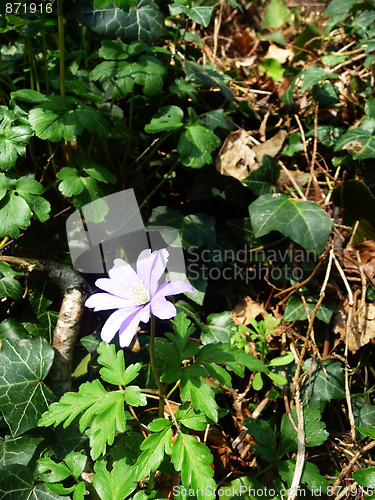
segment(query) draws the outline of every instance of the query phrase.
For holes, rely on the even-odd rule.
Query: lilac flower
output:
[[[177,314],[175,306],[164,297],[186,292],[192,292],[193,288],[189,283],[181,281],[168,281],[159,286],[158,282],[165,270],[169,255],[166,248],[152,253],[148,250],[143,250],[137,260],[136,271],[122,259],[115,259],[114,266],[109,272],[109,278],[101,278],[96,281],[96,286],[108,293],[95,293],[87,299],[85,305],[95,311],[117,309],[108,318],[101,331],[101,336],[104,341],[110,342],[119,330],[120,347],[129,346],[140,322],[147,323],[150,318],[150,313],[161,319],[170,319]]]

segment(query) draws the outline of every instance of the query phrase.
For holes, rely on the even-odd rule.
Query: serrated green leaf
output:
[[[83,128],[74,110],[67,108],[56,102],[45,102],[31,109],[29,113],[29,121],[35,133],[39,138],[49,140],[53,142],[59,142],[63,137],[67,142],[76,141],[77,137],[83,130]]]
[[[145,126],[145,131],[149,133],[157,133],[167,131],[171,131],[176,130],[181,127],[183,122],[184,114],[181,108],[173,105],[168,105],[170,106],[165,106],[159,109],[157,113],[153,117],[150,122],[150,123]]]
[[[111,345],[103,341],[98,345],[97,351],[99,354],[98,363],[104,367],[100,369],[100,374],[103,379],[104,380],[114,385],[126,385],[125,378],[125,369],[124,354],[122,350],[116,352],[116,348],[113,344]]]
[[[253,446],[255,453],[259,454],[262,458],[270,462],[274,462],[277,458],[277,450],[276,439],[272,430],[268,422],[260,419],[258,420],[252,418],[244,420],[244,425],[248,430],[258,444]]]
[[[52,364],[54,352],[51,347],[45,339],[37,338],[38,339],[10,340],[3,340],[0,351],[0,408],[14,437],[36,426],[38,420],[49,404],[55,398],[52,392],[42,381],[47,375]]]
[[[138,458],[133,471],[138,481],[148,476],[151,471],[155,471],[159,466],[164,458],[165,454],[169,455],[171,452],[171,438],[172,440],[171,422],[166,420],[165,426],[161,426],[160,432],[155,432],[146,438],[141,445],[142,453]]]
[[[221,145],[221,141],[212,131],[201,125],[197,124],[193,124],[186,127],[186,131],[181,134],[177,147],[177,149],[180,155],[182,164],[194,168],[200,168],[207,164],[211,164],[213,160],[212,159],[211,153]]]
[[[191,407],[189,402],[186,402],[178,407],[176,414],[176,418],[178,422],[193,430],[201,431],[205,430],[207,425],[207,421],[205,415]]]
[[[165,32],[164,19],[156,3],[149,0],[139,0],[135,8],[131,7],[127,13],[117,7],[114,2],[110,2],[103,8],[94,7],[90,0],[84,0],[79,6],[76,12],[77,17],[83,24],[96,33],[107,38],[116,38],[128,42],[136,40],[140,40],[150,45],[154,44]]]
[[[126,458],[115,460],[110,471],[107,468],[107,464],[105,459],[98,460],[94,466],[95,473],[93,478],[93,482],[95,489],[101,500],[122,500],[126,498],[137,488],[137,484],[134,480],[134,471],[132,466],[126,462]]]
[[[30,224],[30,220],[32,216],[32,213],[30,208],[25,200],[12,191],[12,192],[6,194],[0,201],[0,236],[6,236],[8,235],[14,238],[18,237],[20,228],[25,230]]]
[[[193,377],[193,365],[184,370],[181,376],[181,397],[184,402],[190,400],[194,407],[196,409],[207,415],[210,419],[216,422],[218,418],[218,407],[215,399],[215,395],[213,391],[205,381],[199,378]]]
[[[57,177],[62,181],[59,185],[59,189],[64,196],[70,197],[74,195],[80,194],[84,189],[84,185],[81,177],[79,172],[76,168],[70,167],[64,167],[57,173]]]
[[[18,437],[13,437],[8,435],[3,438],[0,438],[0,466],[5,466],[15,464],[28,465],[28,464],[33,456],[38,445],[43,441],[44,437],[36,437],[25,435]]]
[[[279,178],[280,174],[280,168],[278,164],[275,159],[270,156],[265,154],[263,155],[262,164],[260,167],[252,171],[249,176],[242,180],[241,182],[249,187],[256,195],[261,196],[261,195],[271,193],[276,191],[276,183]]]
[[[214,459],[209,450],[204,444],[199,442],[192,436],[179,432],[177,438],[173,444],[172,451],[172,461],[177,471],[181,471],[181,479],[182,483],[186,488],[193,489],[196,493],[198,499],[213,500],[215,496],[214,492],[216,488],[216,484],[213,478],[213,471],[210,465]]]
[[[310,491],[320,490],[320,488],[323,495],[326,491],[328,486],[328,482],[320,473],[318,468],[315,464],[305,461],[301,478],[300,483],[305,484]],[[296,459],[286,460],[288,461],[279,462],[278,466],[278,470],[283,481],[287,482],[289,488],[292,483],[295,467]]]
[[[260,237],[274,230],[279,231],[306,249],[313,251],[318,255],[322,253],[330,233],[333,221],[327,216],[320,206],[312,202],[291,200],[287,195],[276,195],[267,194],[260,197],[249,206],[249,210],[252,226],[256,237]]]
[[[306,407],[303,411],[304,426],[305,432],[306,446],[319,446],[325,442],[328,436],[328,432],[325,429],[325,423],[321,421],[321,415],[319,411],[315,409]],[[284,414],[282,418],[281,427],[281,434],[283,446],[283,453],[285,454],[297,450],[298,442],[298,437],[297,432],[293,426],[287,414]],[[297,424],[297,416],[295,407],[292,407],[291,413],[296,424]]]
[[[204,363],[204,367],[206,368],[210,375],[212,377],[217,380],[222,384],[228,387],[232,387],[231,377],[230,375],[225,368],[213,363]]]
[[[128,404],[132,406],[143,406],[147,404],[147,399],[145,395],[141,393],[141,388],[137,386],[127,386],[125,389],[125,399]]]
[[[19,155],[24,156],[26,153],[26,147],[33,132],[27,120],[18,116],[15,112],[9,110],[4,106],[0,106],[0,170],[8,170],[14,166]]]

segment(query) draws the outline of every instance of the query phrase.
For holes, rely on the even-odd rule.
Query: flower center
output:
[[[148,290],[144,284],[142,283],[138,283],[140,284],[132,285],[131,290],[129,294],[129,298],[133,301],[134,305],[142,305],[147,304],[150,300],[150,295]]]

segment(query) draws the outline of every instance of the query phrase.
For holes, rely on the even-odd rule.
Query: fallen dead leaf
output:
[[[256,318],[260,316],[264,319],[269,315],[262,305],[255,301],[250,297],[246,296],[237,303],[232,310],[231,313],[232,318],[235,325],[240,325],[245,326],[250,323],[249,318]]]
[[[358,266],[354,263],[350,260],[357,262],[357,251],[358,251],[361,263],[364,271],[368,277],[373,278],[375,275],[375,242],[372,240],[367,240],[363,242],[355,245],[348,245],[343,252],[344,256],[344,264],[347,269],[358,269]]]
[[[271,43],[265,56],[266,59],[271,58],[276,59],[282,64],[292,60],[294,55],[294,51],[291,49],[284,49],[277,46]]]
[[[275,136],[261,144],[253,144],[256,142],[245,130],[241,130],[234,132],[228,136],[223,145],[216,160],[216,168],[221,174],[233,177],[241,181],[247,177],[250,173],[261,165],[262,159],[264,154],[274,157],[281,149],[287,133],[285,130],[280,130]]]
[[[375,339],[375,304],[369,303],[365,303],[365,307],[360,312],[358,309],[359,302],[357,302],[355,311],[353,311],[351,324],[348,333],[348,347],[353,354],[360,348]],[[333,319],[333,329],[334,333],[339,334],[342,341],[345,342],[346,330],[346,323],[348,315],[348,304],[346,300],[343,305],[340,306]]]

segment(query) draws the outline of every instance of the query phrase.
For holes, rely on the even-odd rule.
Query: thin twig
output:
[[[279,160],[278,162],[284,172],[287,176],[290,181],[300,196],[302,200],[306,201],[307,200],[305,196],[297,183],[293,177],[283,163]]]
[[[297,415],[298,423],[298,440],[297,455],[296,464],[293,477],[292,483],[288,493],[288,500],[293,500],[296,498],[303,470],[304,465],[305,453],[305,438],[304,423],[302,403],[301,404],[300,395],[299,384],[297,383],[295,394],[295,399]]]

